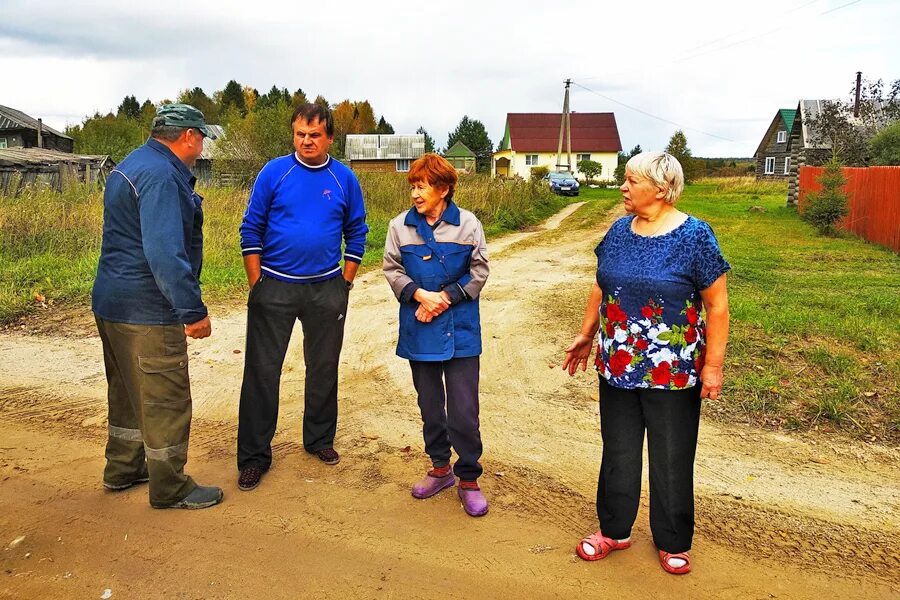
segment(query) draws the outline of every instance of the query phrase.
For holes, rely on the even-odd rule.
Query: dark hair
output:
[[[423,181],[434,187],[447,189],[448,193],[445,199],[448,201],[452,200],[458,179],[457,171],[446,159],[435,153],[426,153],[412,163],[407,174],[408,183],[414,183]]]
[[[291,127],[297,120],[301,118],[309,123],[316,121],[324,122],[327,136],[333,137],[334,133],[334,124],[332,114],[330,109],[320,104],[312,103],[307,103],[297,107],[293,112],[290,123]]]

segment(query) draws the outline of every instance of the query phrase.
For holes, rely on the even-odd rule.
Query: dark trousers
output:
[[[480,363],[479,356],[456,358],[441,362],[410,361],[414,386],[418,395],[418,402],[422,416],[425,450],[436,468],[449,465],[452,447],[459,457],[453,468],[455,475],[464,480],[475,480],[484,472],[479,462],[483,450],[480,433],[478,388]]]
[[[622,389],[610,386],[602,376],[600,382],[600,416],[603,447],[597,494],[597,510],[601,531],[605,536],[617,539],[629,537],[639,508],[644,432],[647,431],[650,489],[650,524],[654,542],[659,549],[672,553],[684,552],[691,548],[694,525],[693,467],[697,443],[700,411],[700,385],[684,390]]]
[[[349,288],[341,276],[315,283],[288,283],[265,276],[252,289],[248,299],[248,316],[244,373],[240,400],[237,456],[239,469],[252,465],[267,469],[272,462],[271,442],[275,433],[278,413],[281,371],[295,320],[299,319],[302,325],[305,368],[303,446],[310,452],[332,447],[336,431],[338,409],[337,404],[338,367],[348,304]]]
[[[139,325],[111,322],[95,318],[102,343],[108,390],[108,434],[104,482],[113,486],[126,485],[140,478],[149,477],[150,504],[163,506],[178,502],[195,489],[196,483],[183,472],[187,459],[189,433],[192,411],[186,340],[183,325]]]

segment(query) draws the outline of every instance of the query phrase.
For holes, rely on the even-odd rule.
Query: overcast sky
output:
[[[368,99],[378,115],[384,115],[398,133],[411,133],[422,124],[441,146],[464,114],[483,121],[495,146],[503,134],[506,112],[560,112],[565,78],[572,78],[571,110],[581,112],[614,112],[624,148],[662,149],[675,129],[683,128],[695,156],[751,156],[778,108],[795,108],[799,99],[847,97],[857,70],[869,78],[900,79],[900,2],[893,0],[763,0],[737,3],[724,0],[603,2],[596,0],[555,2],[460,0],[449,2],[319,2],[166,0],[144,3],[101,0],[0,0],[0,71],[5,75],[0,104],[17,108],[60,129],[96,112],[113,111],[126,94],[156,102],[198,85],[210,95],[232,78],[265,92],[273,85],[304,90],[311,99],[320,93],[331,102]]]

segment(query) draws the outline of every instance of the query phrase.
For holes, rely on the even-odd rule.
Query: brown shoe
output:
[[[329,465],[335,465],[340,461],[340,457],[338,453],[332,448],[325,448],[313,452],[321,461]]]
[[[256,465],[252,465],[240,470],[238,485],[242,491],[248,491],[256,488],[259,484],[263,474],[267,471]]]

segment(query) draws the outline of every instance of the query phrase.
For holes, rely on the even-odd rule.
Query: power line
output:
[[[675,126],[679,128],[696,132],[707,136],[734,143],[740,143],[735,140],[701,130],[696,128],[685,126],[665,118],[655,115],[644,110],[627,104],[610,97],[599,92],[586,87],[573,80],[572,84],[609,101],[649,117]]]

